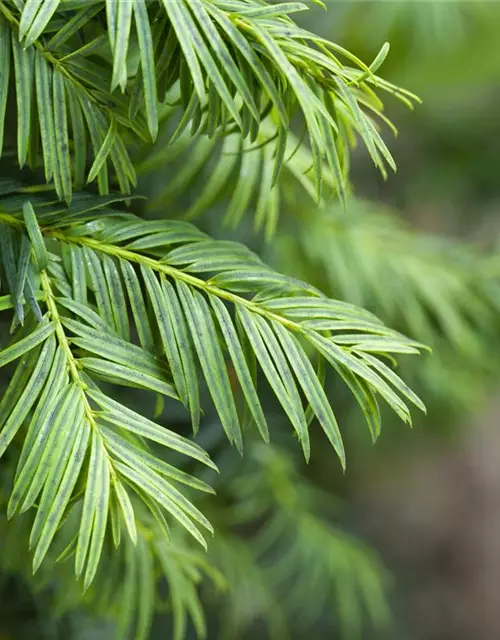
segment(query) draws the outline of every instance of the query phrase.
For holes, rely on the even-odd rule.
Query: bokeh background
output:
[[[388,323],[433,346],[434,355],[402,362],[403,370],[428,405],[428,415],[417,419],[413,431],[386,417],[379,442],[373,447],[351,403],[338,392],[338,413],[345,428],[349,465],[344,477],[334,465],[332,451],[317,445],[313,464],[299,472],[316,486],[314,494],[300,494],[305,504],[317,500],[325,517],[375,550],[377,566],[384,577],[390,616],[382,603],[376,610],[381,626],[364,625],[353,605],[348,579],[339,582],[345,591],[330,600],[317,576],[302,573],[293,563],[310,561],[277,548],[286,566],[272,565],[274,583],[258,592],[250,577],[253,566],[241,541],[252,534],[254,520],[240,508],[240,538],[224,537],[220,544],[232,544],[231,553],[213,547],[212,556],[223,560],[239,585],[247,577],[250,587],[232,598],[206,596],[210,640],[266,637],[265,633],[281,634],[280,620],[260,623],[295,581],[306,580],[296,606],[310,607],[304,592],[314,601],[326,597],[326,606],[309,627],[293,626],[288,638],[361,638],[390,640],[497,640],[500,636],[500,305],[498,240],[500,231],[500,2],[396,2],[327,2],[326,14],[318,5],[298,21],[352,51],[369,63],[387,40],[392,46],[380,74],[419,95],[423,102],[414,112],[387,98],[387,113],[400,132],[394,140],[385,132],[399,169],[384,182],[361,149],[352,155],[353,196],[345,213],[333,205],[318,213],[309,202],[302,207],[284,205],[278,234],[270,244],[255,236],[248,225],[230,233],[219,229],[223,205],[210,211],[200,223],[218,236],[232,235],[252,246],[283,271],[305,278],[335,296],[370,308]],[[73,612],[57,619],[50,592],[65,585],[52,585],[35,593],[4,560],[0,580],[0,640],[58,638],[97,640],[111,637],[109,627],[84,612]],[[242,504],[258,468],[262,482],[259,495],[269,497],[276,488],[278,504],[295,483],[286,458],[272,459],[257,446],[244,464],[228,455],[222,459],[220,484]],[[210,415],[206,417],[204,446],[218,448]],[[160,614],[152,638],[169,638],[168,620]],[[155,192],[155,181],[166,180],[160,171],[142,182],[143,193]],[[340,569],[347,547],[329,548]],[[241,632],[234,629],[255,610],[257,619]],[[319,534],[313,550],[321,562],[326,557]],[[336,618],[340,609],[348,623],[329,625],[329,612]],[[222,634],[219,617],[235,621]],[[362,583],[370,590],[370,576]],[[320,502],[328,495],[328,508]]]
[[[435,370],[422,373],[423,396],[429,404],[429,414],[413,431],[387,428],[377,445],[356,458],[345,480],[351,507],[365,536],[380,552],[394,579],[391,599],[396,625],[381,637],[430,640],[455,640],[492,639],[500,637],[500,524],[499,381],[497,364],[499,349],[497,338],[477,324],[474,333],[479,351],[473,356],[462,340],[439,339],[434,348]],[[329,18],[309,16],[311,28],[333,37],[365,60],[373,58],[384,40],[390,41],[391,51],[382,70],[386,78],[415,92],[424,102],[413,112],[387,105],[400,131],[392,146],[399,170],[384,183],[371,169],[365,158],[357,157],[353,164],[354,193],[367,199],[363,206],[367,216],[389,208],[413,229],[443,237],[477,252],[478,259],[495,262],[498,251],[500,200],[500,52],[496,33],[500,22],[500,5],[494,2],[329,2]],[[482,285],[468,281],[474,292]],[[472,298],[461,300],[472,308]],[[390,279],[381,284],[391,288]],[[384,316],[380,303],[376,311]]]

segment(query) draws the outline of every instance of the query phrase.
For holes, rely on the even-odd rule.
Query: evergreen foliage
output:
[[[386,618],[379,561],[347,534],[336,529],[313,503],[328,500],[294,468],[287,449],[255,441],[278,439],[268,401],[284,415],[307,461],[314,453],[310,440],[321,430],[344,468],[347,459],[328,384],[329,379],[342,381],[361,410],[373,441],[381,433],[380,398],[406,423],[411,424],[409,403],[425,411],[421,400],[394,370],[397,356],[417,354],[425,347],[382,322],[367,309],[328,296],[312,284],[273,269],[247,247],[231,240],[217,240],[188,221],[218,202],[226,207],[226,222],[235,227],[252,213],[256,229],[272,240],[284,210],[312,200],[323,207],[313,212],[310,233],[323,224],[331,198],[347,203],[350,147],[360,139],[380,172],[396,167],[379,131],[379,123],[388,123],[379,94],[392,94],[411,107],[416,97],[375,75],[388,52],[386,45],[368,66],[346,50],[297,26],[289,16],[308,7],[300,2],[268,3],[257,0],[88,0],[0,0],[0,219],[1,309],[11,328],[1,334],[0,367],[7,367],[9,381],[0,401],[1,529],[24,571],[26,550],[41,583],[64,584],[60,611],[91,604],[93,614],[113,618],[117,638],[147,638],[165,582],[175,638],[184,638],[189,620],[200,637],[207,633],[198,588],[206,577],[232,611],[223,625],[229,638],[265,618],[270,635],[281,636],[309,583],[319,580],[325,599],[334,593],[340,626],[352,637],[360,628],[364,608],[378,622]],[[231,461],[232,452],[202,419],[212,406],[228,442],[244,455],[244,463]],[[150,203],[143,205],[137,180],[169,174]],[[460,342],[462,326],[447,307],[441,311],[443,330]],[[231,528],[270,519],[248,544]],[[179,408],[191,421],[192,433],[167,426]],[[259,596],[260,611],[245,611],[245,584]],[[299,232],[300,261],[307,270],[307,246],[317,245]],[[278,604],[274,594],[297,579],[297,588]],[[278,561],[272,547],[277,538],[286,539],[286,553]],[[329,292],[344,299],[351,283],[339,281]],[[211,471],[229,465],[229,482],[220,483]],[[205,175],[207,183],[195,199],[190,190]],[[307,627],[317,613],[309,611],[300,622]],[[422,335],[413,321],[401,330]],[[173,159],[184,162],[179,171],[168,169]],[[216,535],[207,553],[206,532]],[[214,489],[228,501],[210,499]],[[337,282],[343,274],[331,263]],[[427,302],[436,311],[436,297]]]

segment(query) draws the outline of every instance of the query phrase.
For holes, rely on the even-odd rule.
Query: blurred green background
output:
[[[377,445],[361,454],[358,442],[345,482],[350,507],[365,538],[377,548],[393,576],[391,601],[395,624],[391,631],[380,633],[382,638],[437,640],[492,639],[500,637],[498,578],[500,571],[500,511],[497,500],[500,490],[498,341],[494,329],[500,325],[498,316],[492,320],[492,332],[481,324],[472,300],[484,284],[483,275],[472,275],[480,262],[497,263],[500,220],[500,49],[498,45],[500,6],[497,2],[450,2],[329,2],[328,20],[318,12],[309,15],[310,28],[328,35],[366,60],[373,59],[384,40],[390,41],[391,51],[383,67],[383,76],[415,92],[424,102],[413,112],[388,103],[388,112],[400,131],[392,146],[399,172],[384,182],[372,169],[364,155],[353,162],[354,193],[368,202],[352,204],[354,211],[371,220],[378,214],[399,216],[414,231],[438,235],[437,243],[460,243],[472,260],[457,277],[471,289],[456,290],[460,303],[470,310],[473,336],[456,340],[445,330],[435,337],[433,357],[426,363],[411,360],[430,411],[413,431],[386,427]],[[392,252],[383,258],[394,261],[394,273],[382,281],[382,288],[391,288],[416,250],[415,235],[406,246],[379,243],[378,249],[366,244],[368,251]],[[359,297],[383,317],[393,317],[367,284]],[[434,269],[424,255],[417,267],[423,279],[429,265],[427,287],[433,287]],[[443,283],[442,291],[435,287],[440,300],[453,292],[454,283]],[[436,250],[449,265],[458,261],[443,247]],[[348,289],[337,274],[334,278],[345,296]],[[367,244],[375,234],[367,233]]]
[[[210,639],[273,637],[423,640],[495,640],[500,637],[500,440],[499,349],[500,306],[498,242],[500,226],[500,2],[335,2],[327,0],[328,12],[316,6],[298,21],[370,62],[387,40],[392,48],[379,74],[417,94],[424,102],[412,112],[388,98],[387,113],[400,131],[395,141],[385,132],[399,169],[384,182],[361,149],[352,159],[353,196],[345,213],[334,205],[316,212],[310,203],[294,207],[284,204],[276,239],[267,244],[244,224],[233,235],[255,248],[282,271],[305,278],[336,297],[370,308],[388,323],[431,345],[435,354],[402,362],[404,372],[430,409],[411,432],[386,417],[381,437],[374,448],[350,403],[334,386],[331,391],[344,418],[349,465],[345,477],[334,464],[332,452],[317,444],[310,467],[278,451],[294,451],[288,437],[274,439],[279,450],[250,449],[244,463],[222,451],[220,484],[238,506],[225,520],[219,504],[215,520],[229,528],[237,519],[238,537],[229,533],[213,543],[211,559],[238,585],[232,596],[205,594]],[[0,640],[55,638],[98,640],[111,637],[109,626],[80,611],[57,618],[51,596],[65,585],[52,584],[35,595],[5,558],[1,581]],[[308,514],[314,507],[327,520],[375,549],[372,569],[384,566],[390,615],[382,604],[366,617],[381,622],[376,628],[359,617],[348,576],[330,594],[332,572],[343,576],[343,560],[356,562],[357,546],[339,535],[337,545],[323,546],[322,533]],[[274,552],[269,583],[261,584],[245,542],[272,501],[285,526],[295,517],[300,524],[296,534],[314,542],[306,557],[285,545]],[[309,621],[289,627],[286,635],[279,618],[268,613],[285,592],[290,595],[296,582],[300,584],[289,607],[308,608],[324,599]],[[219,238],[223,204],[204,217],[202,224]],[[152,638],[169,638],[168,615],[159,615]],[[206,447],[220,448],[207,416],[204,434]],[[154,192],[154,181],[165,180],[160,173],[143,181],[142,192]],[[376,585],[365,602],[370,606],[379,595]],[[361,582],[368,591],[374,580],[367,572]],[[299,491],[295,473],[311,485]],[[330,572],[323,576],[318,566],[331,561]],[[244,513],[247,501],[254,500],[251,513]]]

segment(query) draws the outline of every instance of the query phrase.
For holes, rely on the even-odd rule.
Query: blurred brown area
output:
[[[441,441],[432,447],[419,447],[403,450],[390,461],[391,471],[384,474],[365,468],[366,476],[360,478],[355,502],[356,508],[362,516],[364,533],[381,552],[388,565],[399,577],[396,588],[403,591],[393,595],[403,608],[395,613],[411,632],[410,637],[424,640],[496,640],[500,635],[500,466],[499,462],[500,442],[500,401],[497,396],[478,416],[466,418],[463,431],[455,442]]]

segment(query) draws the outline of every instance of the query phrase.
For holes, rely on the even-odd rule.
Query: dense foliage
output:
[[[220,613],[215,637],[237,637],[265,626],[271,637],[285,637],[292,623],[307,631],[321,620],[355,638],[368,618],[379,625],[387,620],[384,573],[376,556],[347,532],[334,526],[335,502],[304,469],[294,450],[312,460],[327,438],[344,469],[347,457],[336,404],[358,406],[374,441],[381,431],[381,399],[403,421],[411,425],[409,403],[425,411],[421,400],[395,371],[397,359],[444,341],[479,359],[475,324],[489,328],[494,298],[489,277],[471,254],[415,235],[382,216],[367,217],[351,202],[348,176],[350,149],[359,140],[381,173],[396,166],[379,130],[394,127],[383,113],[382,96],[393,96],[411,107],[417,98],[376,75],[389,50],[385,44],[369,66],[338,45],[298,26],[289,16],[308,8],[301,3],[266,3],[259,0],[147,1],[14,0],[0,2],[0,164],[1,363],[5,386],[0,402],[0,534],[9,556],[4,569],[28,575],[51,593],[52,607],[62,612],[86,609],[93,618],[109,618],[117,638],[148,638],[155,612],[172,615],[175,639],[184,637],[190,623],[201,637],[207,632],[202,602]],[[227,230],[241,228],[251,220],[254,234],[275,246],[272,269],[250,248],[227,237]],[[432,389],[432,365],[426,360],[420,374]],[[306,611],[300,606],[313,585],[317,596]],[[194,225],[192,220],[215,209],[217,218]],[[381,309],[389,328],[367,308]]]

